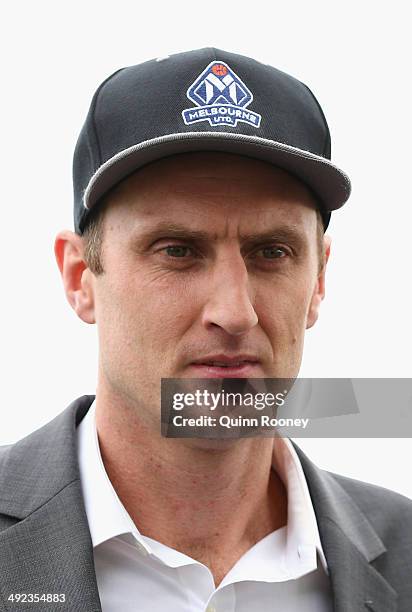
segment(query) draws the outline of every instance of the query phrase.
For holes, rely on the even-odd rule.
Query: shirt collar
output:
[[[106,472],[100,452],[95,420],[95,401],[77,428],[78,456],[82,491],[93,547],[123,534],[132,534],[136,539],[140,547],[150,554],[152,551],[147,541],[139,532],[118,496]],[[326,559],[321,544],[318,527],[305,476],[298,456],[289,438],[275,438],[272,467],[276,470],[283,482],[288,494],[288,516],[286,528],[286,541],[285,562],[290,567],[305,564],[316,567],[316,554],[318,554],[325,572],[328,572]]]
[[[287,491],[288,504],[287,517],[286,557],[288,565],[292,566],[296,565],[296,561],[305,559],[309,562],[316,561],[316,553],[318,553],[324,570],[328,573],[327,563],[321,543],[318,526],[305,475],[298,456],[289,438],[276,437],[274,441],[274,448],[272,466],[277,472]]]
[[[77,428],[77,436],[78,452],[81,486],[92,542],[94,548],[105,541],[122,534],[132,533],[140,540],[140,535],[133,522],[119,498],[108,476],[104,466],[100,451],[95,419],[95,400]]]

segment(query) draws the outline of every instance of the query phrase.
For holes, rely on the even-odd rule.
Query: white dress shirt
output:
[[[216,589],[212,573],[208,567],[188,556],[140,533],[118,497],[106,473],[100,452],[95,422],[95,404],[94,402],[77,429],[78,453],[82,489],[93,547],[97,582],[103,612],[276,612],[332,612],[333,607],[326,562],[321,545],[316,519],[305,478],[298,456],[289,440],[276,437],[272,464],[285,484],[288,498],[287,525],[269,534],[247,551],[236,563]]]

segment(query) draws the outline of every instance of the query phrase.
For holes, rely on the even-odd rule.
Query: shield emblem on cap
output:
[[[187,96],[197,107],[183,110],[182,116],[186,125],[207,120],[212,127],[224,125],[234,127],[240,122],[244,122],[256,128],[260,126],[261,116],[247,108],[253,100],[253,95],[251,91],[235,72],[223,61],[212,61],[187,90]]]

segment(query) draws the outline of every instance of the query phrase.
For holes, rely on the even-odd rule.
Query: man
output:
[[[412,503],[398,494],[319,470],[287,438],[255,437],[225,440],[162,437],[160,433],[160,378],[296,378],[300,367],[305,330],[314,325],[325,290],[325,270],[331,242],[324,234],[332,211],[345,203],[351,190],[347,176],[330,162],[330,134],[320,106],[306,86],[286,74],[248,58],[214,49],[204,49],[158,59],[118,71],[103,83],[95,94],[74,155],[75,232],[63,231],[56,238],[55,252],[69,303],[83,321],[99,326],[99,369],[96,395],[78,398],[52,422],[16,444],[0,450],[0,525],[1,551],[0,610],[141,611],[343,611],[406,612],[412,606]]]

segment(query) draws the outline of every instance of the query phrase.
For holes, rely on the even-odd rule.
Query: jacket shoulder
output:
[[[400,540],[409,539],[412,547],[412,500],[406,496],[380,486],[364,482],[333,473],[329,473],[347,493],[364,514],[385,543],[391,542],[392,544]]]
[[[73,401],[66,409],[44,425],[14,443],[0,448],[0,515],[23,519],[45,504],[71,483],[80,479],[77,455],[76,427],[87,412],[95,396],[85,395]]]
[[[356,498],[362,504],[370,505],[374,508],[376,503],[383,503],[389,507],[402,508],[412,513],[412,499],[394,491],[386,488],[382,486],[373,484],[344,476],[336,473],[328,472],[346,491],[350,495]]]
[[[14,445],[12,444],[6,444],[8,445],[4,445],[0,446],[0,472],[1,470],[3,465],[7,459],[10,449],[12,449]]]

